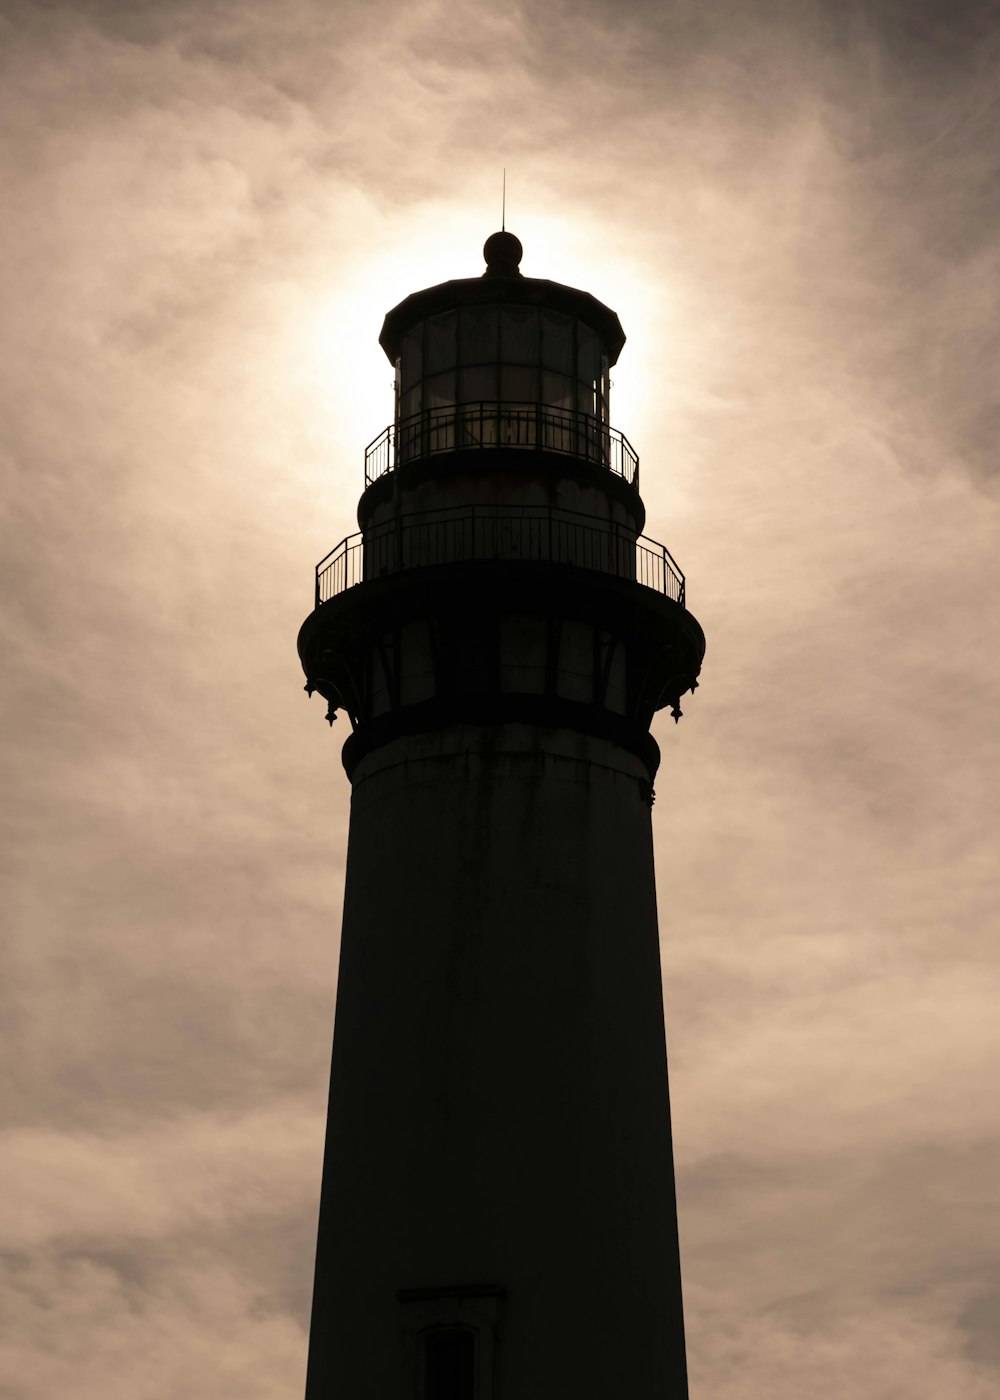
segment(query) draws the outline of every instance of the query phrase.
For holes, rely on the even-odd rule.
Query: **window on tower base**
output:
[[[494,1400],[504,1291],[499,1285],[468,1285],[464,1286],[415,1288],[400,1290],[403,1379],[402,1400]]]
[[[423,1353],[423,1378],[424,1382],[422,1400],[475,1400],[475,1333],[467,1328],[438,1328],[422,1333]]]

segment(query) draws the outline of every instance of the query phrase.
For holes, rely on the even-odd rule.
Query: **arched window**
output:
[[[423,1400],[476,1400],[475,1387],[475,1333],[468,1328],[448,1327],[427,1330],[422,1336],[423,1348]]]
[[[493,1400],[504,1289],[497,1285],[474,1285],[459,1287],[429,1287],[400,1290],[397,1295],[401,1308],[402,1376],[402,1400]]]

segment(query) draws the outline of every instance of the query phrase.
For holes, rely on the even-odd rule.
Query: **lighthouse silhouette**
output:
[[[415,292],[387,314],[379,341],[396,371],[395,421],[367,448],[358,533],[345,539],[317,566],[315,607],[298,636],[307,687],[351,724],[342,757],[352,788],[344,911],[306,1393],[313,1400],[684,1400],[687,1387],[651,824],[659,752],[649,722],[696,687],[705,637],[686,605],[684,577],[666,548],[645,537],[637,453],[609,417],[609,374],[626,340],[617,315],[586,291],[520,274],[521,242],[505,230],[485,242],[485,273]]]

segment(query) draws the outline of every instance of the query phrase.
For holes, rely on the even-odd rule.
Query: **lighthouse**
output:
[[[681,697],[696,687],[705,637],[687,606],[684,576],[666,547],[646,537],[637,452],[610,417],[610,375],[626,340],[617,315],[588,292],[520,273],[520,241],[506,230],[486,240],[484,273],[417,291],[387,313],[379,341],[395,371],[394,421],[367,447],[358,528],[317,565],[315,606],[298,635],[307,691],[324,697],[328,719],[349,728],[341,756],[353,790],[306,1393],[311,1400],[686,1400],[687,1384],[651,822],[660,753],[649,724],[661,708],[679,718]]]

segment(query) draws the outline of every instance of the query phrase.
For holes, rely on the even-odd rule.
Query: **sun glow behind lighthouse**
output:
[[[380,326],[385,306],[402,300],[414,286],[482,275],[484,264],[477,252],[495,227],[476,211],[440,203],[379,225],[372,247],[337,269],[337,276],[316,287],[301,333],[310,382],[327,412],[336,414],[339,440],[363,447],[391,420],[393,409],[392,370],[370,332]],[[680,320],[680,298],[671,299],[670,277],[616,246],[621,233],[569,215],[518,208],[516,223],[508,203],[508,223],[525,248],[520,270],[524,276],[560,281],[581,288],[589,286],[601,300],[615,309],[628,330],[623,373],[612,372],[611,424],[628,422],[638,452],[646,450],[646,427],[656,421],[656,404],[680,359],[686,331]],[[400,245],[406,248],[405,259],[397,256]]]

